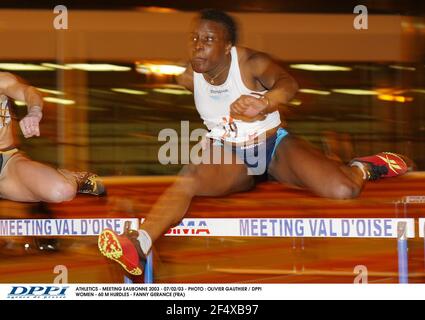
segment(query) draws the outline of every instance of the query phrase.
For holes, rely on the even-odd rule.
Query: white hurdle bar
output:
[[[423,195],[410,195],[404,197],[400,200],[395,202],[395,208],[396,216],[399,217],[400,215],[399,205],[402,205],[403,213],[403,217],[406,218],[408,214],[409,205],[414,204],[416,204],[425,205],[425,196]],[[424,271],[425,269],[425,220],[424,218],[420,218],[418,223],[419,225],[419,237],[424,239]]]

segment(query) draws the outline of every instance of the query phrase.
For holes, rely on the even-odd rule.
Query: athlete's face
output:
[[[190,61],[194,71],[200,73],[204,73],[215,69],[219,64],[223,62],[226,56],[230,53],[231,43],[228,39],[227,31],[223,25],[213,21],[197,19],[194,23],[190,35],[190,42],[189,46],[190,52]]]

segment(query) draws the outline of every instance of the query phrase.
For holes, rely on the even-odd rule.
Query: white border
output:
[[[410,299],[425,300],[424,293],[425,285],[419,284],[402,285],[398,284],[312,284],[148,284],[33,284],[0,284],[0,300],[48,300],[52,301],[65,300],[200,300],[218,300],[225,305],[227,300],[251,300],[248,304],[255,304],[255,301],[268,300],[334,300],[361,299],[365,300]],[[21,293],[13,296],[9,295],[15,287],[20,287],[14,292]],[[35,294],[31,295],[27,294],[31,289],[35,290]]]

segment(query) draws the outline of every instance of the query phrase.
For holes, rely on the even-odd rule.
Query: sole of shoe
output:
[[[130,268],[122,261],[124,257],[122,248],[120,244],[119,240],[114,232],[110,230],[106,229],[99,235],[98,246],[101,254],[111,260],[115,261],[123,267],[125,271],[132,275],[141,275],[143,272],[141,268],[139,267]]]

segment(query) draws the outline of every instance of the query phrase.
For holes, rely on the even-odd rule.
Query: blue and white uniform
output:
[[[203,74],[195,72],[193,73],[194,85],[194,94],[195,104],[198,111],[209,131],[207,137],[214,140],[218,143],[224,142],[233,143],[239,145],[252,141],[269,130],[280,126],[281,122],[280,115],[278,111],[267,114],[264,119],[252,122],[247,122],[240,120],[230,118],[230,105],[242,95],[251,95],[257,97],[264,94],[268,91],[254,91],[247,88],[243,82],[239,66],[237,50],[236,47],[231,47],[231,64],[226,81],[221,85],[212,85],[205,80]],[[260,163],[255,164],[260,168],[254,174],[264,174],[267,168],[276,147],[282,138],[288,134],[284,129],[279,128],[278,132],[273,136],[264,141],[257,143],[254,147],[254,153],[260,154],[263,150],[265,155],[264,161],[258,160]],[[252,169],[255,167],[246,151],[248,148],[252,150],[252,145],[248,147],[233,147],[233,149],[244,161],[248,167]]]

